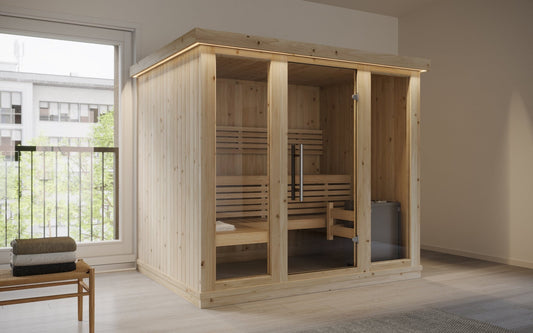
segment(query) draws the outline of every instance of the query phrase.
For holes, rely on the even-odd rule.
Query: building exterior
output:
[[[30,145],[36,137],[46,138],[45,144],[53,146],[60,145],[89,146],[88,140],[93,124],[98,121],[99,116],[114,108],[114,87],[113,80],[44,74],[24,73],[6,70],[0,70],[0,131],[1,141],[0,146],[2,151],[9,150],[17,144]],[[8,64],[2,63],[0,69],[12,69]]]

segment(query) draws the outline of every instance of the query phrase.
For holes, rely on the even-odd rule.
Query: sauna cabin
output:
[[[138,123],[138,269],[201,308],[420,277],[419,232],[419,127],[420,73],[429,69],[429,60],[374,54],[347,49],[200,29],[195,29],[132,66],[131,75],[136,78]]]

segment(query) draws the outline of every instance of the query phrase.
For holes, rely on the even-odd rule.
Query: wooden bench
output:
[[[269,189],[267,176],[218,176],[216,190],[216,219],[233,225],[237,228],[232,231],[221,231],[216,233],[216,246],[241,245],[245,244],[268,243],[268,225],[269,199],[268,193]],[[288,230],[324,228],[328,227],[327,220],[328,203],[334,208],[343,205],[345,200],[352,200],[352,192],[351,177],[347,175],[305,175],[304,180],[305,197],[303,202],[290,200],[290,188],[287,189],[288,207]],[[296,177],[296,183],[299,183],[299,177]]]
[[[76,271],[49,274],[14,277],[11,270],[0,270],[0,292],[38,288],[59,286],[73,284],[77,284],[77,292],[36,297],[25,298],[5,300],[0,301],[0,306],[32,302],[60,299],[64,298],[77,297],[78,313],[78,320],[83,321],[83,296],[89,296],[89,329],[91,333],[94,333],[95,290],[94,279],[94,269],[81,259],[76,262]],[[82,280],[89,279],[88,285]]]

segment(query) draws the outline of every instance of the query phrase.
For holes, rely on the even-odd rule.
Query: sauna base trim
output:
[[[144,275],[167,288],[185,299],[197,307],[201,307],[200,300],[200,295],[189,288],[179,281],[159,271],[155,268],[142,262],[139,258],[137,261],[137,270]]]
[[[180,282],[162,273],[138,260],[138,270],[143,274],[181,296],[196,306],[202,308],[208,308],[247,302],[256,301],[321,292],[344,289],[377,284],[420,278],[422,266],[414,267],[401,267],[374,269],[369,272],[356,272],[343,269],[336,271],[328,271],[321,277],[321,272],[302,274],[289,275],[290,280],[281,282],[272,282],[251,286],[245,286],[198,293],[189,289]]]

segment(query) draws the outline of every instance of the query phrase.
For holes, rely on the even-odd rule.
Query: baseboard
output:
[[[472,252],[458,250],[439,247],[428,245],[421,245],[421,250],[426,250],[460,256],[472,258],[482,260],[499,263],[526,268],[533,269],[533,262],[518,260],[510,258],[503,258],[495,256],[491,256]]]
[[[95,268],[95,273],[109,273],[113,272],[130,271],[134,271],[136,270],[136,266],[135,262],[129,262],[125,263],[108,264],[96,265],[92,265],[93,268]]]
[[[138,271],[153,280],[164,286],[185,299],[196,306],[200,308],[200,295],[196,293],[179,281],[161,272],[155,268],[143,262],[142,260],[138,259],[137,262],[137,267]]]
[[[406,267],[407,268],[384,270],[378,272],[356,273],[347,274],[341,273],[334,275],[329,273],[322,277],[299,279],[276,283],[267,283],[267,284],[202,292],[201,295],[201,308],[211,308],[221,306],[293,296],[330,291],[335,290],[349,289],[357,287],[381,284],[419,278],[421,277],[420,267],[416,268]]]

